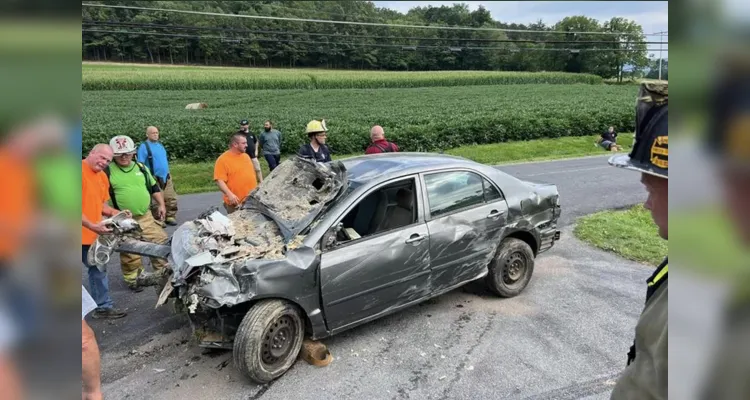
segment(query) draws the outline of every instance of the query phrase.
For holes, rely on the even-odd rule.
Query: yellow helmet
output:
[[[327,132],[327,128],[325,122],[325,120],[312,120],[307,124],[306,128],[306,132],[307,134],[323,132]]]

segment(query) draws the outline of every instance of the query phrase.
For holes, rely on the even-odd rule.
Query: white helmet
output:
[[[115,155],[132,153],[136,152],[136,148],[134,142],[130,137],[123,135],[119,135],[112,138],[109,143],[112,148]]]

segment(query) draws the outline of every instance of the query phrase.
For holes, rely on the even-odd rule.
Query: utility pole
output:
[[[662,81],[662,74],[663,46],[663,38],[665,33],[669,33],[666,31],[662,31],[657,33],[660,34],[660,45],[659,62],[659,66],[658,79]]]

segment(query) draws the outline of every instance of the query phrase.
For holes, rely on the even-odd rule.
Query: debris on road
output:
[[[320,342],[307,339],[304,340],[300,354],[303,359],[310,364],[315,366],[322,367],[329,365],[332,362],[333,358],[330,352],[327,348],[327,346]]]

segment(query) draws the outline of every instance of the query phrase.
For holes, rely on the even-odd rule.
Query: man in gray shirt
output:
[[[259,139],[265,160],[268,162],[270,170],[272,171],[277,167],[280,162],[281,147],[282,139],[281,133],[277,130],[273,128],[271,121],[267,120],[264,123],[264,131],[260,134]]]

